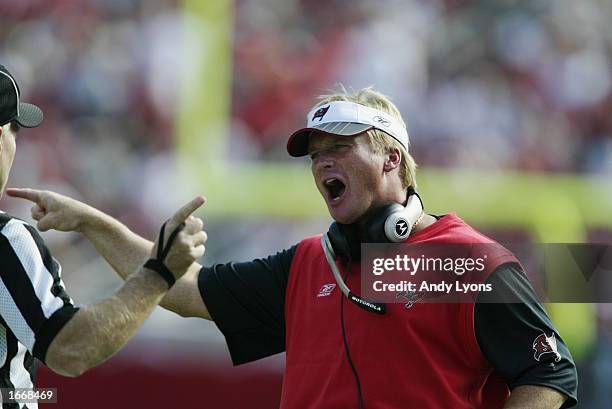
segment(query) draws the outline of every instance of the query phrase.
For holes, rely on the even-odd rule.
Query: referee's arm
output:
[[[36,205],[32,211],[32,217],[38,221],[38,228],[43,231],[52,229],[62,231],[76,231],[82,233],[119,275],[124,280],[144,263],[151,253],[153,242],[147,240],[134,233],[126,226],[117,220],[95,208],[73,199],[53,192],[30,189],[20,189],[8,188],[7,194],[14,197],[18,197],[33,201]],[[195,261],[187,271],[164,296],[159,305],[164,308],[185,317],[199,317],[211,320],[211,317],[203,301],[198,288],[198,276],[202,266]]]
[[[112,296],[99,303],[81,308],[57,333],[49,345],[44,358],[45,364],[57,373],[67,376],[78,376],[107,359],[119,350],[131,337],[147,318],[166,292],[168,287],[165,281],[157,273],[141,268],[129,277],[124,285]]]
[[[65,292],[59,276],[59,264],[55,262],[35,229],[20,220],[12,219],[0,226],[0,272],[2,276],[0,291],[3,298],[2,319],[23,345],[55,372],[68,376],[77,376],[107,359],[120,349],[142,324],[168,290],[168,284],[160,274],[142,266],[127,277],[126,282],[115,294],[96,304],[76,309]],[[168,222],[166,228],[166,240],[161,245],[169,247],[163,262],[176,279],[184,274],[195,259],[203,254],[205,238],[201,234],[201,222],[187,217],[204,202],[200,198],[196,198],[177,212]],[[181,223],[185,221],[185,227],[175,238],[172,243],[168,243],[169,232]]]
[[[170,284],[157,272],[144,266],[128,276],[123,286],[112,296],[96,304],[81,308],[63,327],[52,340],[45,356],[47,365],[56,372],[66,375],[77,376],[106,360],[120,349],[144,322],[168,290]],[[205,238],[201,229],[202,225],[200,220],[188,217],[203,204],[203,198],[196,198],[179,209],[165,225],[165,240],[160,238],[152,252],[152,257],[161,253],[167,253],[159,259],[175,279],[182,276],[195,259],[203,255]],[[185,226],[177,235],[171,234],[182,222]]]

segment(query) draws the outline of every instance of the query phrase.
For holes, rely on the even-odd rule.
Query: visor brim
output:
[[[367,124],[348,122],[330,122],[312,127],[303,128],[293,133],[290,137],[287,144],[287,152],[293,157],[300,157],[308,154],[308,148],[310,137],[313,133],[320,133],[329,135],[350,136],[356,136],[364,132],[374,128],[374,126]]]

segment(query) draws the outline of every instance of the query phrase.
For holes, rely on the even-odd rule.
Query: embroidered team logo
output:
[[[319,118],[319,121],[321,121],[329,109],[329,104],[328,106],[319,108],[314,114],[311,121],[313,121],[318,118]]]
[[[318,297],[322,297],[329,296],[336,286],[336,284],[324,284],[321,288],[317,296]]]
[[[544,332],[536,337],[533,343],[532,347],[535,351],[534,356],[535,360],[539,362],[541,357],[546,354],[551,353],[555,355],[555,362],[560,362],[561,358],[560,354],[558,353],[556,339],[554,333],[548,338]]]

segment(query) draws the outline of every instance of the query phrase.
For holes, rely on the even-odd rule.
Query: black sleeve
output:
[[[284,314],[285,296],[290,267],[297,245],[269,257],[248,262],[221,264],[202,268],[199,275],[198,284],[201,295],[212,318],[225,337],[233,363],[237,365],[285,351],[285,319]]]
[[[500,266],[486,281],[491,284],[492,291],[480,294],[475,305],[474,320],[476,337],[483,354],[506,381],[511,390],[520,385],[537,385],[549,387],[562,393],[568,397],[562,408],[574,406],[577,402],[577,371],[572,357],[567,347],[559,335],[543,307],[538,300],[528,279],[518,264],[511,263]]]

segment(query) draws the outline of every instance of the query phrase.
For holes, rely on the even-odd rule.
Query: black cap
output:
[[[20,126],[28,128],[38,127],[43,119],[43,113],[41,109],[35,105],[27,103],[20,102],[20,92],[16,80],[4,66],[0,64],[0,126],[1,126],[13,121],[17,122]]]

